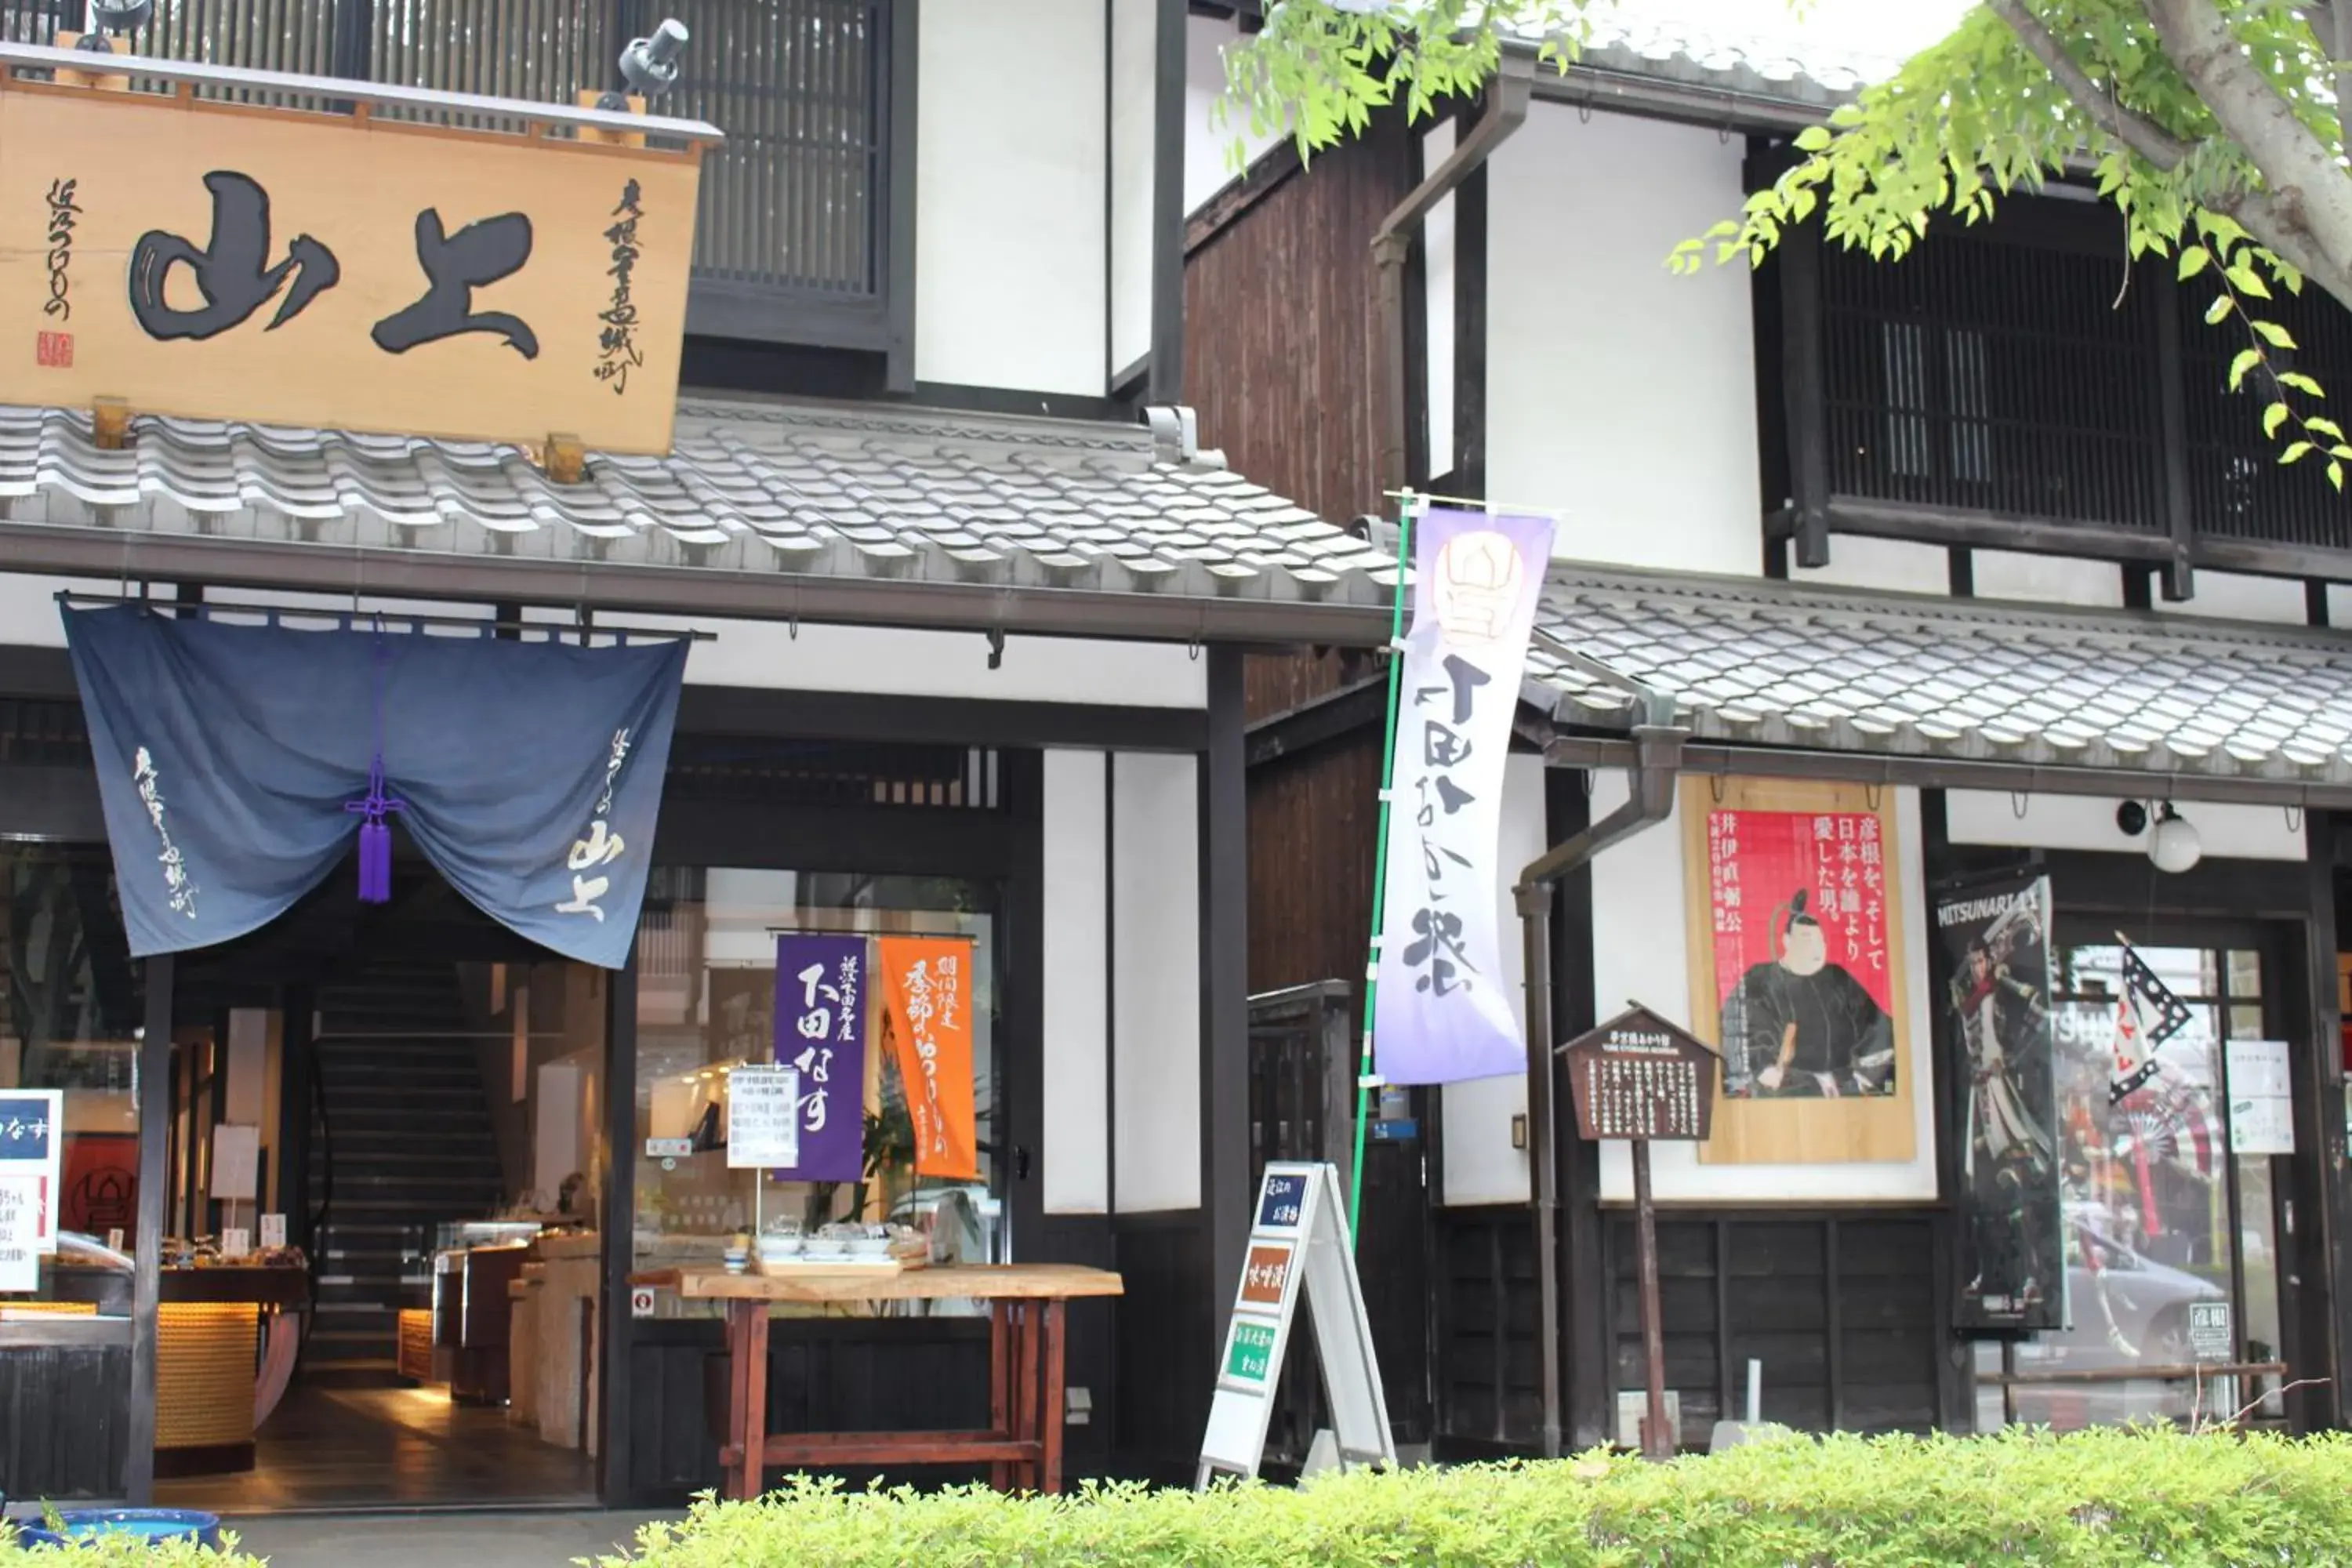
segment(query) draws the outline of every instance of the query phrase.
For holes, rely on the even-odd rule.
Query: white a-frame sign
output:
[[[1237,1294],[1219,1360],[1217,1380],[1196,1483],[1204,1488],[1217,1476],[1255,1477],[1259,1467],[1300,1290],[1307,1297],[1327,1401],[1342,1464],[1396,1464],[1395,1450],[1360,1282],[1347,1233],[1336,1168],[1328,1163],[1272,1163],[1265,1168]]]

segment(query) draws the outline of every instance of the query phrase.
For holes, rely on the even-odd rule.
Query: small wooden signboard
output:
[[[1557,1049],[1565,1060],[1581,1137],[1593,1141],[1619,1139],[1630,1142],[1635,1196],[1639,1291],[1647,1376],[1647,1414],[1643,1423],[1643,1455],[1654,1460],[1671,1458],[1676,1443],[1667,1423],[1664,1380],[1664,1346],[1649,1143],[1654,1140],[1704,1142],[1710,1132],[1720,1073],[1718,1054],[1687,1032],[1638,1005]]]

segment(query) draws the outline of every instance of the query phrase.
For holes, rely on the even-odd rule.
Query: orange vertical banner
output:
[[[882,936],[877,942],[885,1005],[884,1029],[899,1067],[912,1123],[916,1171],[920,1175],[965,1180],[977,1179],[976,1114],[971,1005],[972,943],[964,937]]]

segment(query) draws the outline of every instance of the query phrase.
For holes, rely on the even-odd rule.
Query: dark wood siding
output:
[[[1933,1215],[1921,1210],[1801,1216],[1669,1213],[1657,1225],[1667,1387],[1679,1394],[1682,1443],[1703,1448],[1714,1422],[1743,1415],[1748,1361],[1760,1360],[1764,1418],[1803,1430],[1928,1431],[1937,1426],[1938,1353]],[[1643,1369],[1631,1214],[1614,1210],[1606,1216],[1609,1321],[1617,1389],[1640,1390]]]
[[[1380,512],[1377,279],[1369,241],[1380,222],[1414,184],[1411,143],[1400,121],[1383,116],[1363,138],[1319,155],[1302,170],[1285,148],[1260,159],[1243,191],[1203,209],[1187,235],[1185,323],[1188,399],[1198,410],[1202,442],[1223,450],[1234,468],[1337,523]],[[1332,655],[1320,658],[1256,657],[1248,660],[1247,709],[1253,718],[1292,708],[1342,685],[1359,670],[1359,661]]]

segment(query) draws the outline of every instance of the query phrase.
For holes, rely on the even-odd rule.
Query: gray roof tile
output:
[[[517,447],[141,416],[128,450],[98,450],[82,410],[0,406],[0,514],[5,521],[442,552],[1081,590],[1384,608],[1395,563],[1380,551],[1207,458],[1173,461],[1144,426],[827,405],[682,399],[672,457],[591,456],[580,484],[556,485]]]
[[[2064,610],[1801,586],[1769,582],[1613,571],[1559,563],[1547,582],[1530,672],[1555,698],[1560,721],[1622,726],[1633,710],[1626,690],[1559,656],[1559,647],[1573,649],[1624,680],[1674,696],[1684,720],[1703,738],[1760,744],[1781,742],[1863,752],[2352,784],[2352,638],[2337,633],[2142,612]]]

